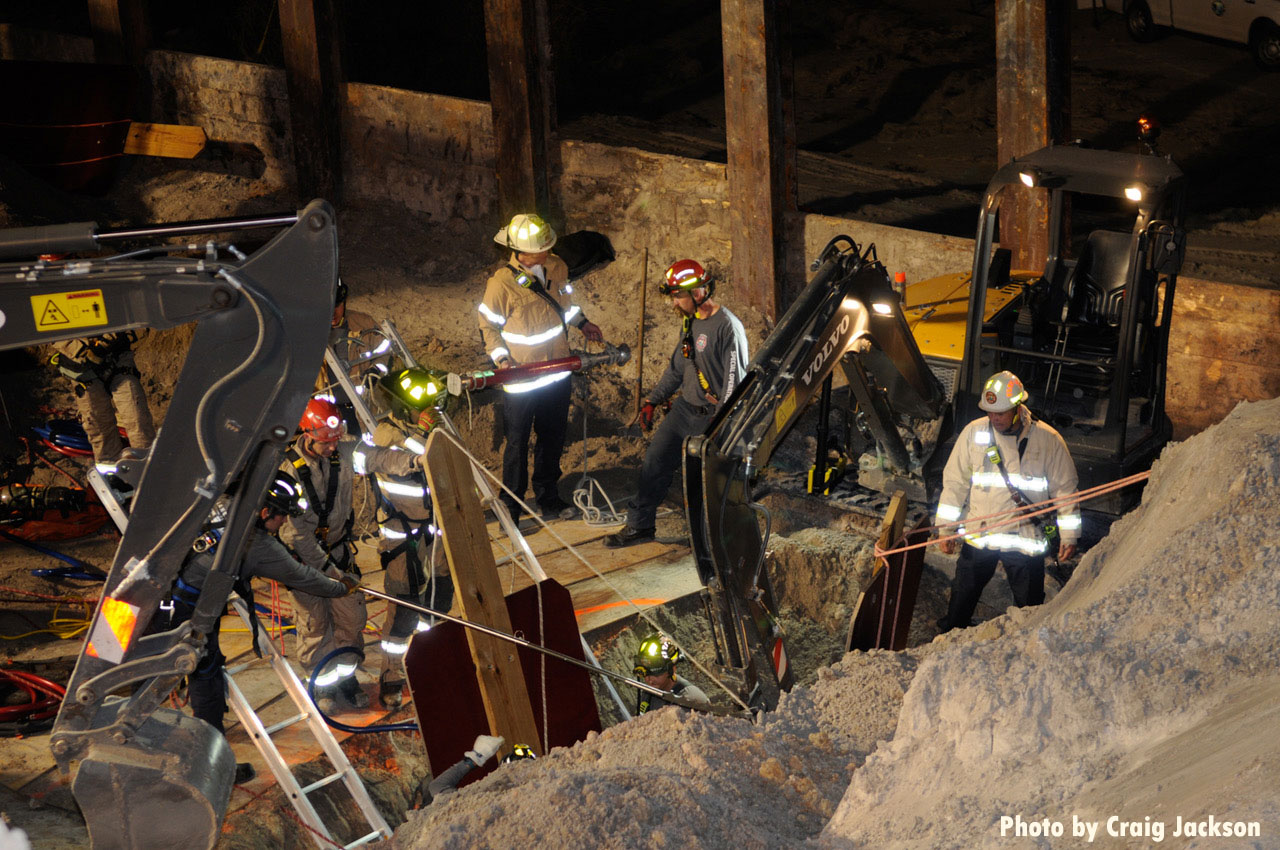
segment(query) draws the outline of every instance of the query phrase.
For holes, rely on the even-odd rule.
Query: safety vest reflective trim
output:
[[[86,652],[87,654],[112,663],[120,664],[131,642],[137,623],[138,607],[110,597],[104,597],[101,604],[100,615],[93,629]]]
[[[497,362],[500,358],[511,355],[509,349],[499,346],[489,352],[488,355],[492,361]]]
[[[960,518],[962,509],[958,506],[944,503],[940,503],[938,507],[936,516],[939,521],[948,522],[954,522]]]
[[[407,438],[403,440],[403,446],[408,450],[418,455],[425,455],[425,445],[413,438]]]
[[[336,664],[334,669],[337,673],[339,678],[343,678],[354,675],[358,665],[346,662]]]
[[[574,305],[564,312],[564,322],[567,324],[571,322],[581,311],[579,306]]]
[[[512,332],[502,331],[501,335],[508,343],[522,345],[537,345],[551,340],[562,333],[563,329],[561,325],[556,326],[535,334],[529,335],[525,335],[517,334]]]
[[[385,492],[393,495],[397,495],[421,498],[427,494],[427,489],[421,485],[417,485],[385,480],[379,476],[379,486]]]
[[[407,642],[402,642],[390,639],[383,639],[380,644],[381,648],[383,652],[392,655],[403,655],[407,652],[408,646]]]
[[[1021,490],[1048,491],[1048,479],[1043,477],[1030,477],[1015,473],[1011,473],[1008,481]],[[971,477],[971,482],[974,486],[985,487],[1005,487],[1005,478],[998,472],[974,472]]]
[[[1081,528],[1082,524],[1082,520],[1080,514],[1070,513],[1058,515],[1057,524],[1059,528],[1065,530],[1073,530]]]
[[[427,631],[432,627],[432,623],[430,621],[423,619],[419,619],[414,631],[421,632]]]
[[[357,448],[353,453],[353,469],[355,474],[366,475],[366,458],[364,452]]]
[[[561,372],[556,374],[545,375],[531,381],[521,383],[504,385],[504,390],[509,393],[523,393],[542,388],[558,381],[566,379],[570,376],[571,372]]]
[[[315,680],[315,684],[320,687],[328,687],[336,684],[340,676],[338,669],[332,669],[318,675]]]
[[[975,444],[984,446],[991,444],[991,435],[989,431],[981,430],[974,431],[974,440]]]
[[[479,311],[485,319],[494,325],[500,328],[506,324],[507,319],[491,310],[483,303],[480,303],[479,307]]]
[[[968,537],[970,544],[979,548],[999,550],[1016,550],[1030,555],[1043,554],[1047,549],[1047,542],[1042,539],[1037,540],[1007,533],[996,533],[984,535],[978,532]]]
[[[409,535],[408,533],[399,531],[385,526],[382,526],[380,532],[382,537],[389,540],[401,540],[406,539]]]

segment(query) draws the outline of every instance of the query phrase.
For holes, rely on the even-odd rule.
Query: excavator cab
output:
[[[958,359],[924,351],[933,366],[953,369],[956,377],[952,403],[957,426],[981,415],[976,402],[986,377],[1005,368],[1019,375],[1031,394],[1031,409],[1061,432],[1076,462],[1083,488],[1145,470],[1170,438],[1173,429],[1165,411],[1166,361],[1174,291],[1185,248],[1185,178],[1173,161],[1157,156],[1053,145],[1005,164],[990,181],[979,217],[971,281],[985,281],[985,286],[969,286],[961,355]],[[1003,253],[996,242],[1001,204],[1014,188],[1026,186],[1049,192],[1049,246],[1044,269],[1001,271]],[[917,339],[937,336],[928,320],[913,323]],[[1067,212],[1084,234],[1073,240],[1062,223]],[[1118,502],[1094,507],[1115,514],[1123,508]]]

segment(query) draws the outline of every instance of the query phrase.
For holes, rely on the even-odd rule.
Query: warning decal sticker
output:
[[[99,326],[109,324],[101,290],[95,289],[45,295],[30,296],[37,331],[54,332],[77,328]]]

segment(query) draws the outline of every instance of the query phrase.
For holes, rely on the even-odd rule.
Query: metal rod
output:
[[[489,627],[422,606],[417,605],[375,590],[361,586],[357,589],[370,596],[420,613],[439,618],[511,643],[519,645],[553,657],[577,667],[621,681],[637,689],[662,697],[665,702],[696,710],[727,716],[741,716],[741,712],[712,706],[708,708],[683,700],[672,693],[632,678],[587,663],[560,652]]]
[[[98,242],[211,232],[286,226],[296,224],[299,215],[295,212],[241,219],[208,219],[169,224],[154,225],[116,230],[109,230],[95,233],[93,238]]]

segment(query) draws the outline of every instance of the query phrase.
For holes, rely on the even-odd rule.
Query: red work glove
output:
[[[642,405],[640,409],[640,420],[643,430],[647,431],[652,430],[654,421],[655,407],[654,403],[647,400]]]
[[[437,416],[435,408],[425,408],[419,415],[417,422],[418,427],[425,433],[430,433],[437,423]]]

